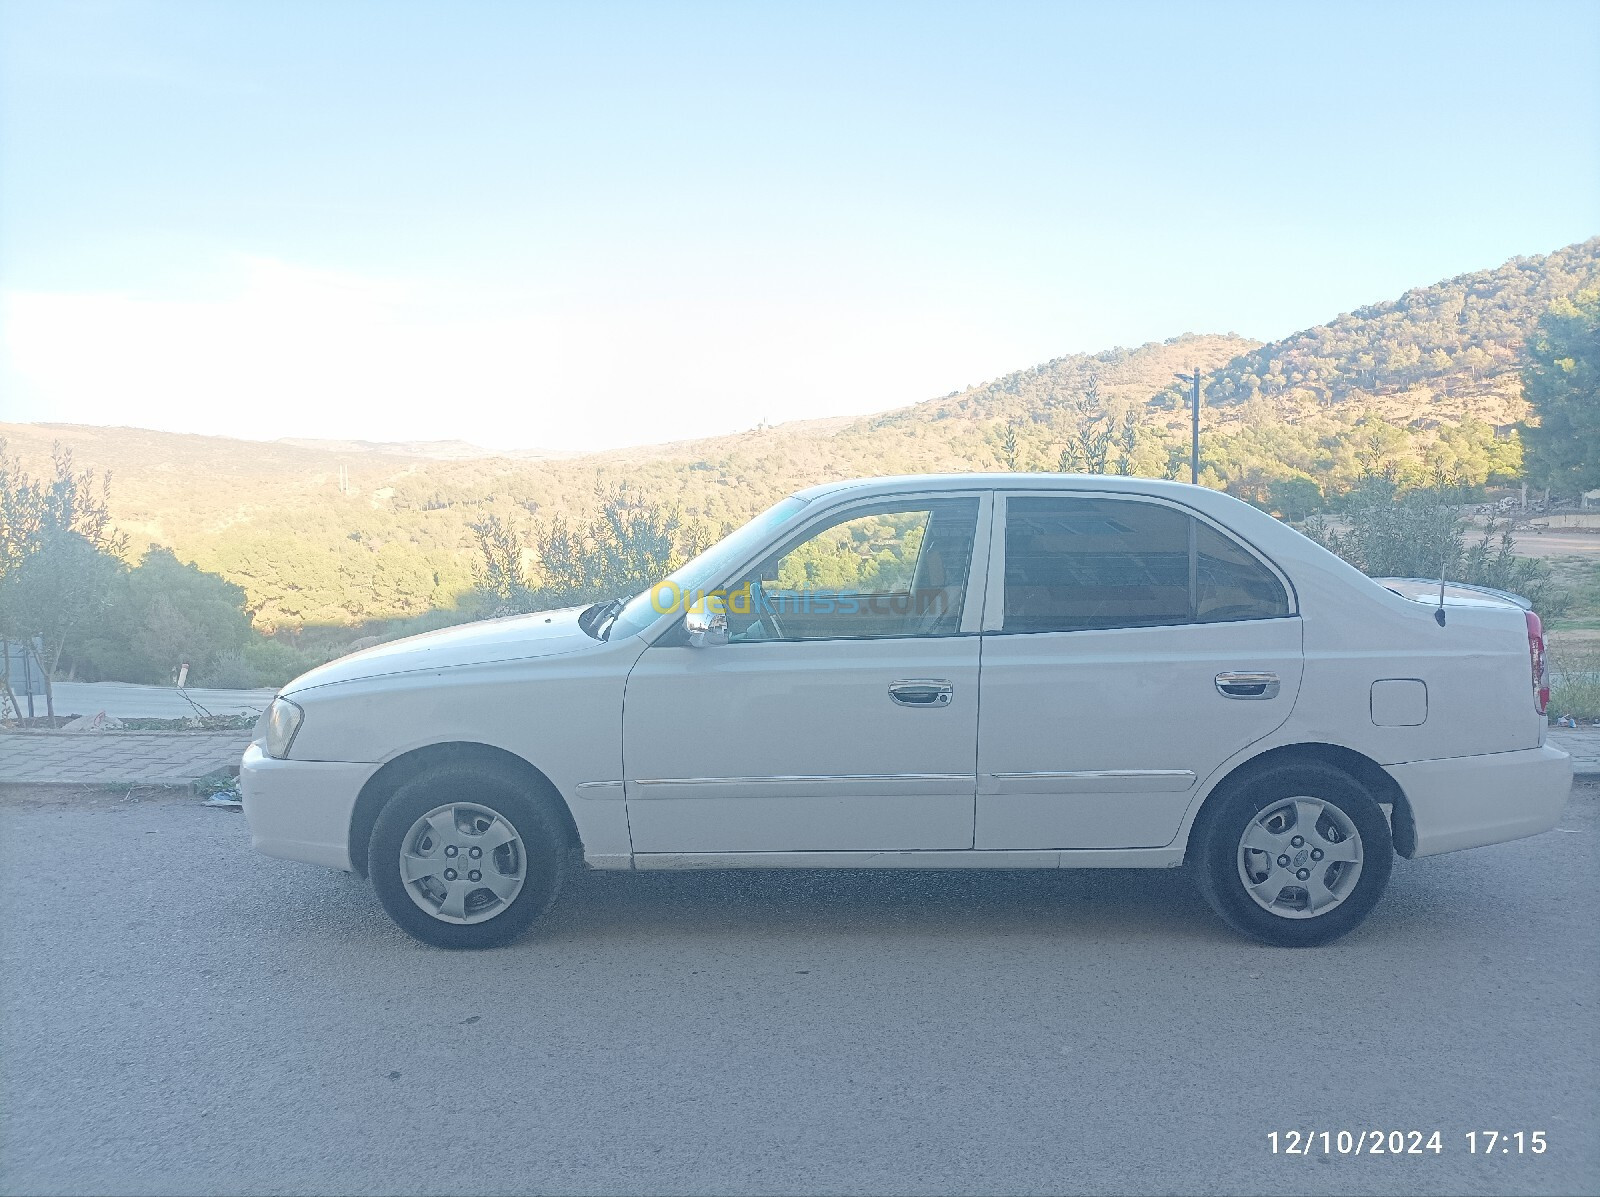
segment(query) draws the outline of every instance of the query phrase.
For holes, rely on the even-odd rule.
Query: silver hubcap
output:
[[[526,874],[526,858],[518,831],[501,815],[486,806],[463,802],[439,806],[417,820],[403,838],[398,866],[408,894],[422,910],[441,921],[460,924],[483,922],[501,913],[520,893]]]
[[[1260,812],[1247,826],[1238,845],[1238,871],[1247,892],[1257,904],[1274,915],[1286,918],[1312,918],[1326,913],[1341,904],[1354,890],[1362,868],[1362,844],[1356,826],[1339,807],[1312,797],[1300,796],[1277,802]]]

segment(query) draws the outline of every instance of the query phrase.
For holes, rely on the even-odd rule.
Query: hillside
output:
[[[796,487],[843,476],[970,469],[1092,469],[1176,477],[1187,461],[1187,415],[1172,374],[1198,365],[1206,377],[1205,482],[1272,505],[1287,484],[1304,503],[1346,487],[1364,467],[1387,464],[1419,475],[1443,467],[1474,481],[1515,472],[1521,460],[1516,439],[1494,431],[1524,415],[1516,364],[1523,339],[1552,298],[1600,283],[1600,237],[1579,245],[1424,287],[1267,345],[1231,335],[1189,335],[1133,348],[1062,357],[969,389],[875,416],[797,422],[720,437],[577,456],[522,454],[486,456],[462,443],[251,442],[122,428],[0,424],[0,436],[33,468],[46,464],[53,441],[71,447],[80,466],[113,471],[113,511],[135,547],[159,543],[245,587],[259,626],[349,625],[446,608],[471,584],[473,521],[489,511],[516,522],[588,510],[597,487],[624,485],[671,504],[714,536]]]
[[[1531,324],[1554,299],[1600,283],[1600,237],[1541,256],[1514,259],[1497,268],[1464,275],[1406,292],[1397,300],[1374,304],[1235,358],[1206,378],[1208,401],[1225,407],[1265,399],[1291,407],[1301,404],[1360,404],[1407,422],[1425,416],[1456,419],[1472,417],[1499,424],[1522,417],[1518,356]]]
[[[502,456],[523,460],[535,460],[569,458],[580,455],[570,451],[527,449],[502,452],[459,440],[389,442],[306,438],[280,438],[276,444],[348,455],[374,453],[396,456],[440,460],[468,460]]]

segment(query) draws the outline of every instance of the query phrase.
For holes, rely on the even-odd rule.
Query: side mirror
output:
[[[719,595],[705,595],[693,603],[685,613],[683,623],[690,646],[700,648],[728,643],[729,636],[728,623],[724,600]]]

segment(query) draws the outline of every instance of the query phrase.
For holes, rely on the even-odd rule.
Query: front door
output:
[[[980,517],[987,520],[988,497],[910,498],[833,509],[816,517],[727,585],[730,637],[726,644],[692,648],[671,635],[644,652],[628,678],[624,707],[624,774],[629,825],[634,852],[768,852],[971,848],[974,818],[982,564],[972,569]]]
[[[1102,849],[1162,846],[1173,841],[1197,786],[1228,758],[1282,725],[1294,703],[1302,671],[1301,628],[1282,580],[1273,568],[1221,529],[1175,505],[1151,499],[1056,495],[1006,495],[997,514],[990,600],[985,624],[975,846],[980,849]]]

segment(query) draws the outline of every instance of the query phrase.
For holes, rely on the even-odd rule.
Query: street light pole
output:
[[[1192,384],[1192,426],[1191,449],[1191,484],[1198,484],[1200,413],[1201,400],[1200,387],[1201,373],[1196,365],[1190,374],[1179,373],[1174,376],[1181,381]]]

